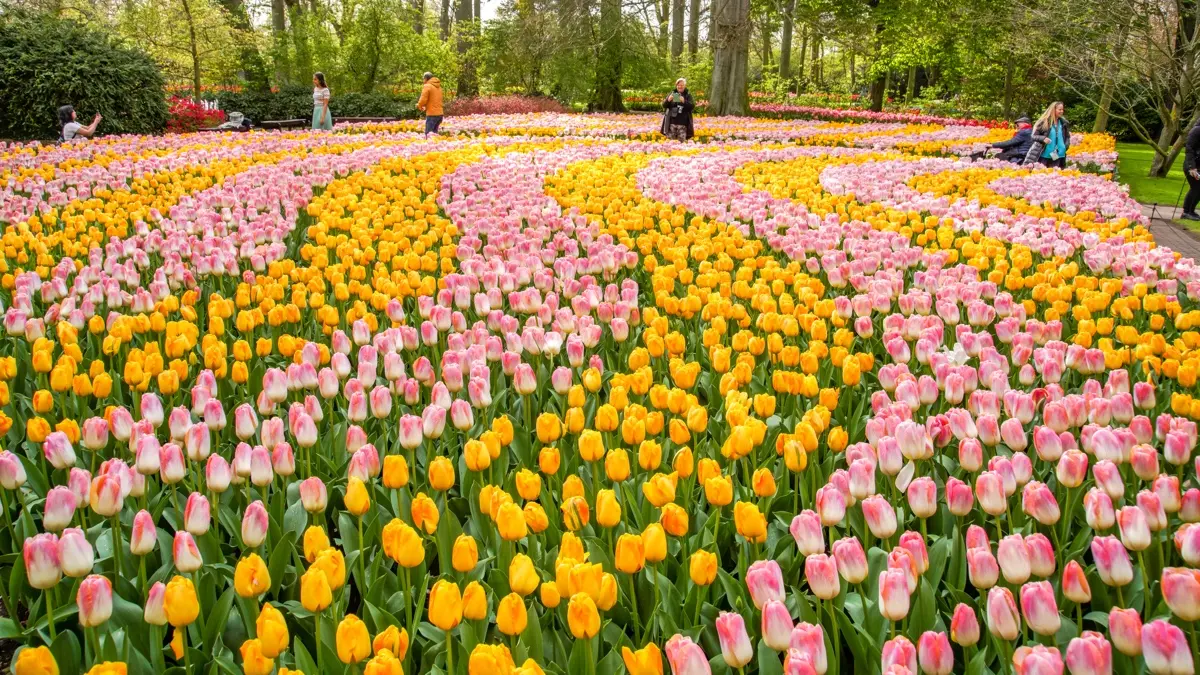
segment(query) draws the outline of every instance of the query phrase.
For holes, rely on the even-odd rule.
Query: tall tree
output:
[[[588,107],[590,111],[600,111],[621,112],[625,110],[622,98],[621,88],[623,65],[622,24],[622,0],[600,0],[601,13],[599,35],[600,41],[597,52],[594,88]]]
[[[782,10],[782,27],[780,43],[779,70],[779,77],[786,82],[791,76],[791,56],[794,22],[795,0],[785,0]]]
[[[689,0],[688,33],[688,52],[690,60],[695,61],[698,52],[699,44],[699,29],[701,9],[700,0]]]
[[[684,45],[684,26],[685,0],[672,0],[671,27],[671,64],[673,69],[678,69]]]
[[[448,40],[450,31],[450,8],[451,0],[441,0],[441,5],[439,25],[441,38],[444,41]]]
[[[713,0],[712,12],[714,17],[713,52],[714,65],[709,95],[709,113],[713,115],[748,115],[748,85],[747,78],[750,30],[750,0]]]
[[[472,16],[474,7],[473,0],[457,0],[455,21],[456,47],[460,65],[460,73],[458,79],[456,94],[460,97],[474,96],[478,94],[478,83],[476,75],[476,68],[473,56],[470,52],[476,32],[477,17]]]

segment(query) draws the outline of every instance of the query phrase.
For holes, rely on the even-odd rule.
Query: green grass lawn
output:
[[[1117,150],[1119,154],[1118,165],[1118,176],[1120,181],[1129,185],[1131,196],[1138,201],[1147,204],[1154,203],[1171,207],[1182,200],[1180,189],[1186,184],[1182,170],[1183,160],[1180,155],[1166,178],[1149,178],[1147,174],[1155,153],[1147,144],[1137,143],[1117,142]]]

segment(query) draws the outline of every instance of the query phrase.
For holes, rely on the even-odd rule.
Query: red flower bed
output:
[[[166,129],[170,133],[187,133],[219,125],[225,121],[225,113],[220,110],[210,110],[190,98],[180,97],[172,97],[168,99],[169,109],[169,115]]]

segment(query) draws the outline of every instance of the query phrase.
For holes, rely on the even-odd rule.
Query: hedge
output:
[[[168,112],[161,73],[151,59],[141,52],[123,45],[108,35],[75,22],[46,15],[17,12],[0,15],[0,92],[0,138],[19,140],[35,139],[52,140],[60,137],[56,109],[65,104],[74,105],[80,123],[88,124],[97,112],[104,117],[98,131],[103,134],[156,133],[165,129]]]
[[[272,92],[214,92],[201,95],[203,99],[217,101],[221,109],[227,113],[240,112],[256,124],[269,120],[284,120],[311,117],[313,109],[312,89],[307,87],[291,85]],[[341,117],[383,117],[414,118],[418,117],[415,101],[410,97],[383,92],[361,93],[355,92],[341,93],[334,91],[330,101],[330,108],[335,120]]]

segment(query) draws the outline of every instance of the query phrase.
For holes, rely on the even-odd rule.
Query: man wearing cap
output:
[[[443,118],[443,95],[439,79],[429,72],[425,72],[423,77],[424,83],[420,97],[417,104],[418,109],[426,114],[425,135],[427,136],[431,133],[437,134],[441,122]]]
[[[1016,122],[1018,130],[1010,140],[993,143],[990,147],[1003,150],[996,158],[1009,162],[1022,163],[1032,143],[1032,126],[1030,120],[1027,116],[1022,116]]]

